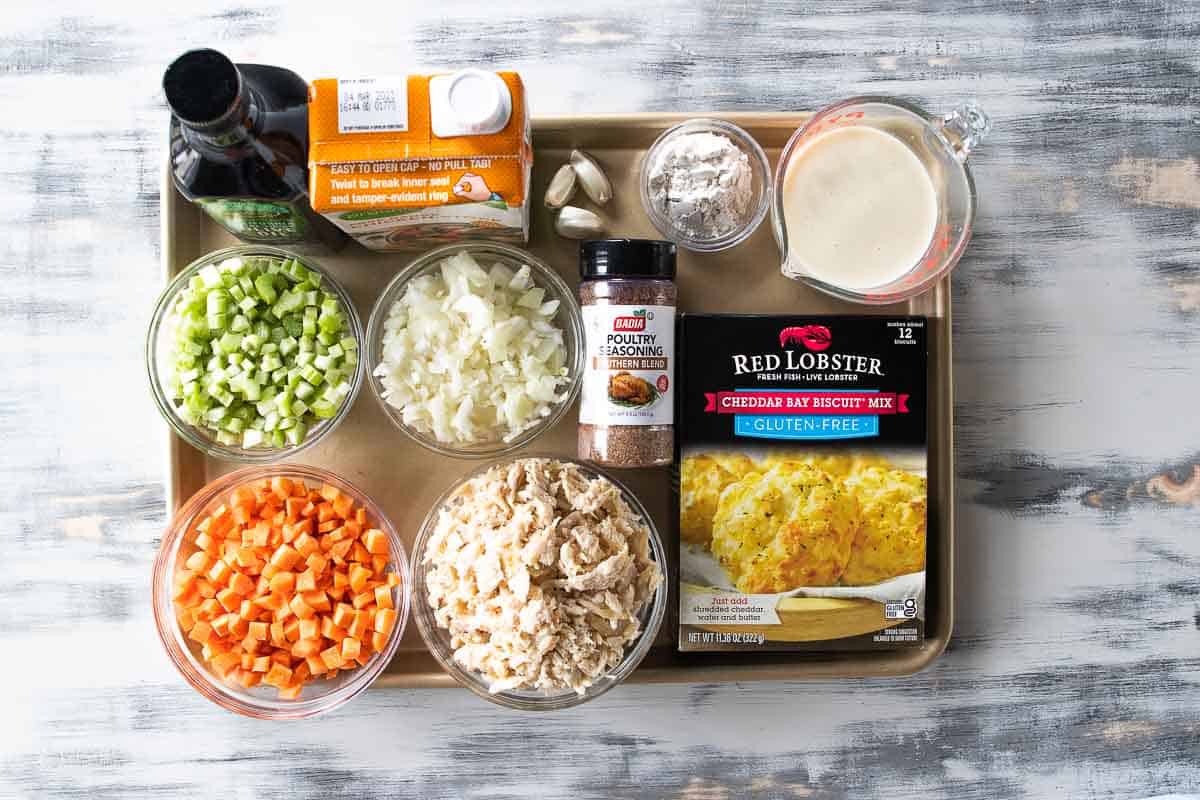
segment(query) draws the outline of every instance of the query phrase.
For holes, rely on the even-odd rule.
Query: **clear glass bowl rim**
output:
[[[246,464],[263,464],[294,455],[315,445],[339,427],[349,413],[362,386],[365,371],[363,352],[365,339],[360,317],[349,295],[327,269],[309,257],[266,245],[238,245],[210,252],[193,261],[175,276],[163,290],[156,303],[146,339],[146,371],[156,406],[176,434],[193,447],[211,457]],[[176,296],[203,267],[233,257],[252,257],[261,255],[298,260],[307,269],[318,272],[346,309],[352,335],[358,344],[359,362],[354,373],[350,391],[335,416],[316,426],[299,445],[282,448],[246,448],[222,445],[206,432],[187,423],[179,417],[163,388],[158,362],[159,337]]]
[[[259,719],[300,719],[327,712],[348,702],[367,688],[392,660],[404,635],[412,605],[412,578],[408,554],[393,524],[373,500],[350,482],[327,470],[307,465],[289,463],[247,466],[213,479],[189,498],[173,516],[165,531],[154,563],[152,582],[152,608],[158,637],[168,657],[185,680],[202,696],[228,710]],[[307,699],[277,700],[255,697],[244,691],[227,685],[211,674],[192,652],[175,617],[171,589],[177,556],[186,536],[199,516],[215,501],[241,484],[281,475],[302,478],[308,483],[327,482],[350,494],[387,535],[391,552],[390,565],[400,574],[402,582],[398,589],[397,620],[386,648],[376,653],[368,663],[350,673],[351,677],[336,688]],[[321,686],[322,680],[318,680],[309,685]]]
[[[474,460],[499,458],[515,452],[558,424],[574,404],[580,392],[584,354],[584,333],[582,315],[576,294],[555,270],[535,255],[510,245],[488,242],[464,242],[445,245],[429,251],[414,259],[392,278],[382,291],[372,309],[368,321],[365,354],[362,361],[366,363],[366,381],[384,413],[394,426],[416,443],[433,452],[451,457]],[[574,339],[574,348],[568,343],[567,364],[571,374],[567,395],[550,414],[510,442],[498,441],[475,446],[457,446],[439,442],[431,436],[413,430],[399,419],[400,411],[384,400],[382,382],[373,374],[378,364],[375,356],[381,351],[384,325],[391,308],[412,280],[434,267],[436,262],[460,252],[484,253],[529,265],[537,286],[551,290],[560,302],[560,314],[566,309],[566,323]]]
[[[607,471],[590,462],[543,453],[535,453],[513,458],[499,459],[480,466],[455,482],[434,502],[421,525],[412,553],[413,595],[413,615],[425,646],[443,668],[460,684],[484,699],[508,708],[530,711],[548,711],[573,707],[600,696],[625,680],[641,662],[655,643],[664,620],[669,594],[669,569],[665,546],[653,518],[634,492]],[[426,586],[422,561],[424,553],[442,507],[464,484],[495,467],[501,467],[525,459],[545,459],[578,465],[591,477],[603,477],[617,487],[632,510],[644,519],[650,532],[650,548],[663,576],[652,601],[643,613],[644,625],[639,637],[627,650],[621,663],[581,694],[569,689],[553,694],[534,696],[530,693],[506,692],[491,693],[482,679],[459,666],[441,640],[441,631],[426,600]]]

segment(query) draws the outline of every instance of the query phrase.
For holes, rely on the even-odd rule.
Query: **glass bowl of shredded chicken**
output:
[[[571,406],[579,392],[583,354],[583,319],[573,292],[553,269],[525,251],[493,243],[461,243],[438,248],[415,260],[388,284],[371,313],[367,332],[369,382],[386,415],[404,432],[420,444],[439,453],[464,458],[496,457],[516,450],[556,424]]]
[[[415,545],[413,608],[423,640],[444,669],[478,695],[506,707],[527,710],[550,710],[573,706],[599,696],[626,678],[646,656],[660,629],[667,601],[665,549],[648,511],[629,490],[588,463],[548,457],[525,457],[496,463],[475,471],[449,489],[436,503],[424,521]]]

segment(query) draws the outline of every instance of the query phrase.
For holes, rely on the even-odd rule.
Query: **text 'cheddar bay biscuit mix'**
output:
[[[408,250],[464,240],[483,239],[521,245],[528,240],[532,144],[524,85],[517,73],[469,69],[447,74],[383,77],[320,79],[309,85],[309,152],[310,198],[313,209],[369,248],[377,250]]]
[[[927,462],[927,319],[920,317],[850,316],[751,316],[687,314],[680,319],[678,364],[680,593],[680,651],[772,650],[856,650],[914,646],[924,639],[928,511]]]

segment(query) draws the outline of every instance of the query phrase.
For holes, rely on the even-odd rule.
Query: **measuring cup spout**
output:
[[[979,142],[983,140],[991,130],[992,123],[990,118],[979,105],[973,102],[967,102],[958,106],[941,120],[941,130],[951,144],[959,161],[964,161]]]

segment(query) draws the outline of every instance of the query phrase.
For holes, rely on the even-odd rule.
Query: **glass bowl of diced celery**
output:
[[[226,248],[209,254],[188,265],[164,290],[155,309],[147,337],[147,366],[152,391],[160,412],[180,437],[209,456],[248,463],[271,461],[311,446],[335,429],[347,415],[363,381],[363,327],[350,298],[327,271],[310,259],[276,248],[256,245]]]

